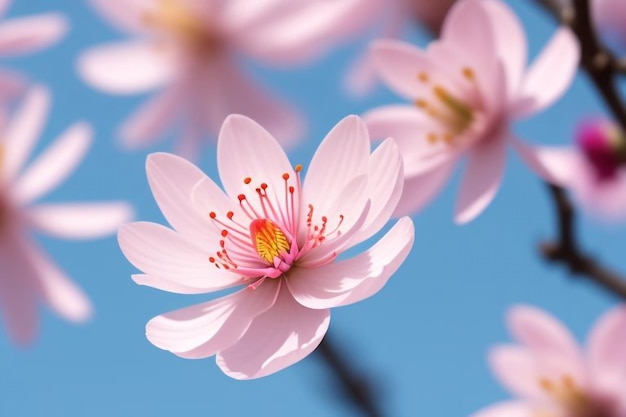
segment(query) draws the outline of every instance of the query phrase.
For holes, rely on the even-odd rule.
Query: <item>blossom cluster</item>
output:
[[[514,11],[502,0],[415,1],[405,0],[228,0],[89,0],[92,10],[130,38],[81,51],[76,60],[76,72],[88,86],[114,95],[153,94],[119,127],[117,137],[126,151],[158,146],[155,141],[175,131],[174,153],[149,153],[145,167],[150,191],[168,225],[135,220],[131,204],[125,201],[54,203],[41,200],[68,179],[83,159],[95,133],[87,122],[74,123],[28,165],[44,126],[52,97],[48,89],[15,72],[0,67],[0,247],[0,313],[10,339],[23,346],[33,342],[37,334],[39,303],[72,322],[85,322],[94,312],[88,297],[63,272],[32,236],[33,232],[68,239],[87,239],[116,234],[121,252],[139,272],[132,275],[134,283],[173,293],[190,295],[220,293],[214,298],[154,317],[146,325],[146,338],[155,346],[187,360],[214,357],[220,370],[234,379],[255,379],[275,373],[309,356],[324,339],[330,324],[330,309],[360,302],[380,292],[411,255],[415,234],[413,219],[440,194],[459,164],[463,166],[454,214],[456,224],[470,223],[489,207],[503,180],[508,149],[513,149],[532,175],[570,191],[582,209],[604,219],[626,219],[626,133],[605,117],[594,117],[579,124],[573,145],[557,146],[521,138],[515,123],[546,110],[566,93],[576,76],[584,54],[578,34],[564,25],[554,31],[531,62],[525,29]],[[507,323],[517,344],[495,347],[488,356],[494,375],[518,398],[476,411],[475,417],[626,417],[626,306],[615,307],[597,322],[583,350],[564,326],[542,309],[522,305],[511,308]],[[325,135],[309,163],[292,163],[284,150],[295,147],[305,135],[307,123],[299,109],[273,94],[249,73],[246,59],[284,70],[306,65],[371,28],[380,36],[346,68],[344,79],[348,92],[363,97],[379,82],[401,98],[396,102],[344,117]],[[0,56],[32,53],[61,41],[70,25],[61,13],[0,21]],[[624,1],[595,0],[592,7],[595,26],[607,29],[602,35],[626,44]],[[437,38],[423,48],[402,40],[402,28],[417,17]],[[219,182],[195,166],[207,143],[215,143]],[[0,0],[0,12],[5,12],[10,2]]]

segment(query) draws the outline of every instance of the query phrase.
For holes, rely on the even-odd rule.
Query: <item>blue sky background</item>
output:
[[[463,416],[509,396],[490,375],[484,357],[490,345],[509,340],[504,324],[504,313],[514,303],[529,303],[546,309],[562,319],[582,341],[593,322],[614,303],[614,299],[583,280],[572,280],[561,268],[545,264],[537,255],[536,244],[554,233],[553,207],[543,184],[511,153],[506,175],[498,196],[482,216],[467,226],[458,227],[451,221],[459,174],[432,205],[415,217],[416,241],[410,258],[379,294],[365,302],[334,310],[330,334],[364,371],[375,379],[378,394],[389,416]],[[181,359],[150,344],[144,336],[144,324],[155,315],[212,297],[170,294],[134,284],[129,275],[136,270],[124,259],[114,237],[90,242],[62,241],[40,237],[40,242],[92,298],[96,312],[92,321],[80,327],[65,322],[47,311],[42,311],[42,330],[35,346],[21,351],[0,332],[0,416],[102,417],[195,415],[216,416],[346,416],[352,411],[338,396],[322,362],[315,354],[282,372],[260,380],[241,382],[225,377],[211,359],[193,361]],[[89,46],[122,38],[81,1],[17,1],[10,10],[11,17],[59,9],[68,15],[73,30],[61,44],[41,54],[1,63],[29,74],[33,80],[50,86],[55,101],[38,152],[75,120],[88,120],[95,127],[96,141],[86,160],[70,180],[48,197],[48,201],[124,199],[135,205],[138,219],[164,223],[145,181],[145,152],[124,153],[117,144],[116,129],[125,116],[145,98],[102,95],[81,82],[75,71],[76,56]],[[322,137],[343,116],[401,100],[381,87],[367,99],[357,100],[341,94],[343,71],[366,43],[364,39],[336,50],[312,66],[287,72],[254,67],[255,75],[297,106],[310,120],[307,139],[289,155],[294,163],[307,163]],[[518,134],[532,142],[563,143],[569,141],[578,119],[604,110],[584,76],[579,76],[567,95],[548,111],[515,127]],[[626,271],[623,250],[624,228],[582,217],[579,230],[584,247],[614,267]],[[554,30],[554,23],[529,0],[509,1],[527,28],[532,54],[536,54]],[[200,166],[215,178],[215,149],[207,147]],[[425,37],[417,31],[406,35],[414,42],[425,43]],[[169,150],[172,142],[166,142],[148,151]]]

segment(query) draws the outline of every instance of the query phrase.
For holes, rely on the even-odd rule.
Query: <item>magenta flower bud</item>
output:
[[[584,155],[594,168],[599,180],[605,180],[614,178],[620,165],[624,162],[624,158],[626,149],[626,139],[622,131],[615,124],[608,120],[604,119],[595,119],[581,123],[577,131],[576,140]]]

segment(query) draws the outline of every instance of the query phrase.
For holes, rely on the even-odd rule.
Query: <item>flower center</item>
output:
[[[577,142],[582,151],[589,163],[593,166],[597,179],[601,181],[614,179],[620,166],[626,162],[626,137],[618,127],[609,122],[604,120],[583,123],[579,128],[577,134]]]
[[[191,10],[188,6],[184,5],[182,0],[157,0],[157,7],[144,15],[144,22],[147,26],[167,32],[171,34],[176,38],[193,48],[198,49],[211,51],[217,48],[219,44],[218,34],[210,30],[202,19]]]
[[[539,384],[542,389],[558,404],[565,410],[567,415],[573,417],[611,417],[612,414],[610,404],[596,399],[585,392],[578,386],[570,375],[563,375],[560,380],[540,379]],[[538,417],[552,417],[551,413],[539,413]]]
[[[466,133],[472,125],[476,118],[475,109],[471,104],[464,100],[459,98],[453,94],[447,89],[439,84],[435,84],[428,90],[430,94],[428,98],[419,98],[414,101],[416,107],[424,112],[430,117],[436,120],[442,129],[441,132],[428,132],[427,137],[428,141],[433,144],[442,141],[449,145],[454,144],[456,139]],[[463,78],[474,86],[475,75],[472,69],[465,67],[462,71]],[[420,83],[431,85],[429,74],[425,72],[420,72],[417,78]]]
[[[209,261],[217,268],[231,271],[251,279],[250,286],[254,288],[262,283],[265,278],[278,278],[284,275],[303,255],[320,246],[329,238],[341,235],[340,227],[343,221],[343,215],[339,215],[337,225],[329,231],[327,216],[316,219],[314,206],[309,203],[306,217],[300,220],[301,195],[300,188],[300,174],[302,167],[298,164],[292,173],[282,174],[283,186],[273,190],[266,182],[255,186],[251,177],[246,177],[242,182],[250,188],[255,198],[250,198],[244,192],[238,196],[240,210],[236,216],[232,210],[226,213],[225,218],[212,211],[209,216],[220,235],[219,250],[209,257]],[[329,250],[329,253],[319,257],[309,266],[322,265],[332,261],[337,254]]]

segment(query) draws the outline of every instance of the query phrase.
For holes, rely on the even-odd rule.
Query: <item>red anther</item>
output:
[[[210,258],[209,256],[209,260],[212,264],[213,263],[216,261],[215,258],[211,256]]]
[[[295,172],[299,172],[302,171],[303,168],[301,164],[299,164],[295,166]]]
[[[322,222],[325,223],[327,222],[327,217],[326,216],[322,216]]]
[[[230,269],[229,265],[225,264],[223,266],[225,270],[229,270]]]
[[[214,212],[210,212],[209,215],[211,219],[215,219],[216,217],[216,213]]]
[[[241,202],[246,199],[246,196],[243,194],[239,194],[238,197],[239,201]]]
[[[295,188],[292,186],[289,187],[289,191],[292,195],[295,191]]]
[[[222,230],[221,233],[222,237],[226,237],[228,235],[228,231],[226,230]]]
[[[251,184],[249,183],[253,180],[249,177],[246,177],[244,180],[244,184]]]
[[[262,183],[261,185],[261,189],[266,190],[268,187],[269,186],[265,183]]]
[[[233,216],[234,216],[234,212],[230,211],[228,212],[227,213],[227,218],[231,220],[232,220]]]
[[[220,245],[223,249],[225,245],[225,241],[224,240],[220,240]]]
[[[284,180],[288,180],[290,177],[291,176],[287,173],[284,173],[282,176],[282,177]]]

